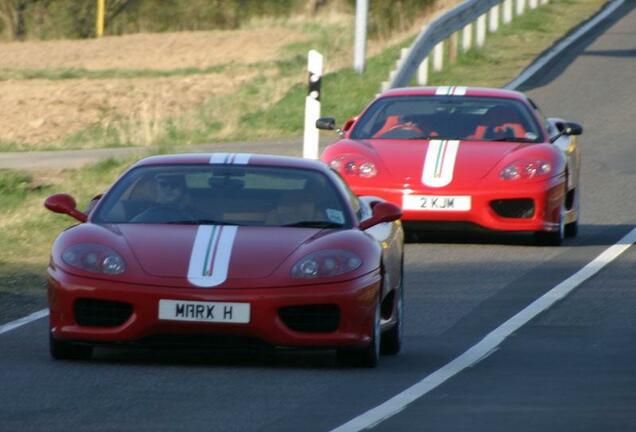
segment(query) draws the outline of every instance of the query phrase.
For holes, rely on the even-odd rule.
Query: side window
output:
[[[334,178],[339,184],[344,191],[346,191],[348,201],[351,207],[359,221],[361,221],[371,216],[371,210],[368,205],[364,203],[354,194],[346,183],[337,171],[330,169],[333,174],[334,174]]]
[[[554,129],[553,125],[548,121],[546,117],[540,109],[534,102],[531,98],[527,98],[528,101],[540,119],[547,131],[549,137],[553,136],[556,132]]]

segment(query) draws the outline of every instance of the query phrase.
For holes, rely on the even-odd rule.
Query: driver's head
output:
[[[157,196],[157,202],[160,204],[175,204],[182,200],[185,192],[185,180],[183,176],[178,174],[159,174],[155,177],[155,181]]]

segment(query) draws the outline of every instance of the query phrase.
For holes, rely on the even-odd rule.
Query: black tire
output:
[[[543,246],[560,246],[565,238],[566,226],[564,222],[565,216],[564,205],[562,205],[559,221],[559,226],[558,230],[554,231],[541,231],[535,232],[535,239],[537,244]]]
[[[361,348],[341,348],[337,350],[338,363],[345,366],[350,366],[372,368],[378,365],[380,354],[380,344],[381,340],[380,323],[380,305],[378,300],[375,310],[374,317],[374,328],[371,342],[367,347]]]
[[[49,342],[50,354],[53,359],[60,360],[89,360],[92,356],[93,347],[89,345],[78,344],[67,341],[55,339],[50,333],[49,336]]]
[[[410,230],[409,231],[405,231],[405,235],[404,242],[407,243],[419,243],[420,241],[420,234],[417,232]]]
[[[394,314],[396,318],[396,321],[393,327],[383,333],[381,337],[381,354],[386,355],[397,355],[401,350],[403,334],[403,283],[401,283],[398,289]]]
[[[575,221],[565,225],[565,237],[575,237],[578,233],[578,220]]]

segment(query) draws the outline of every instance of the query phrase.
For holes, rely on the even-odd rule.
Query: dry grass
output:
[[[19,42],[0,43],[0,69],[52,69],[56,68],[97,70],[120,69],[155,70],[171,70],[189,67],[203,69],[228,63],[243,64],[274,60],[278,58],[281,49],[289,44],[307,41],[307,35],[301,31],[286,27],[277,27],[255,26],[249,29],[149,34],[136,34],[120,36],[110,36],[99,39]]]
[[[333,7],[324,10],[315,18],[300,15],[285,19],[256,19],[239,30],[127,35],[88,40],[0,43],[0,72],[9,77],[23,78],[36,72],[41,79],[11,79],[0,81],[0,150],[27,150],[98,147],[124,145],[151,145],[169,139],[168,126],[185,131],[205,128],[212,123],[218,124],[213,133],[201,136],[199,140],[220,139],[241,136],[240,118],[246,111],[263,109],[280,99],[290,87],[307,80],[303,58],[309,48],[317,48],[325,55],[325,73],[352,66],[353,16]],[[395,33],[390,38],[369,41],[368,55],[376,55],[386,48],[417,33],[424,20],[416,26]],[[247,85],[256,75],[261,76],[257,86],[252,85],[242,93],[247,100],[238,100],[228,97]],[[461,0],[440,0],[434,13]],[[80,78],[58,79],[68,70]],[[147,76],[151,71],[175,74],[171,76]],[[122,71],[134,75],[128,78],[115,77]]]

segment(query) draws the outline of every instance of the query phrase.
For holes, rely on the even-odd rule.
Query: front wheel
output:
[[[537,244],[544,246],[559,246],[563,243],[566,234],[565,215],[564,205],[562,205],[559,216],[558,227],[557,231],[541,231],[535,232],[535,239]]]
[[[565,236],[568,237],[575,237],[578,233],[578,220],[575,221],[565,225]]]
[[[380,354],[381,331],[380,324],[380,304],[378,300],[375,310],[373,320],[373,328],[372,339],[369,345],[363,348],[341,348],[337,350],[338,361],[341,365],[372,368],[378,365]]]
[[[74,343],[67,341],[55,339],[51,333],[49,335],[49,342],[50,354],[53,359],[60,360],[89,360],[92,356],[93,347],[89,345],[83,345]]]
[[[394,312],[395,316],[395,323],[393,327],[383,333],[381,337],[381,353],[385,355],[395,355],[399,353],[402,345],[403,329],[403,288],[401,284],[396,293],[396,303]]]

